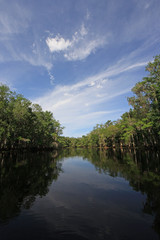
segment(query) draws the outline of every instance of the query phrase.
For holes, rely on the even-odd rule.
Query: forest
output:
[[[41,106],[32,103],[21,95],[11,91],[8,86],[1,84],[0,87],[0,149],[25,148],[36,148],[40,149],[64,147],[89,147],[112,148],[120,148],[127,147],[131,148],[140,147],[147,147],[145,148],[158,147],[160,144],[160,54],[154,57],[153,62],[149,62],[146,68],[148,75],[135,85],[132,90],[134,96],[127,98],[128,102],[131,107],[129,111],[124,113],[121,118],[115,121],[108,120],[103,124],[97,124],[90,133],[79,138],[73,138],[61,136],[63,132],[63,128],[57,119],[56,121],[51,112],[42,110]]]
[[[59,122],[54,118],[52,113],[48,111],[43,111],[41,107],[37,104],[32,104],[29,100],[25,98],[21,95],[11,91],[7,85],[1,85],[0,88],[0,148],[3,149],[28,148],[44,149],[49,148],[57,148],[57,138],[62,132],[62,128]]]

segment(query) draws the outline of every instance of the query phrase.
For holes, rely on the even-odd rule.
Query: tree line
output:
[[[128,102],[131,106],[130,110],[122,115],[121,118],[116,121],[112,121],[108,120],[105,124],[97,124],[90,133],[79,138],[59,137],[59,142],[61,146],[68,147],[99,147],[104,148],[127,147],[154,147],[160,145],[160,55],[156,55],[153,62],[149,62],[146,68],[148,75],[135,85],[132,90],[134,96],[127,98]]]
[[[40,148],[38,149],[51,148],[56,147],[57,143],[57,139],[60,134],[62,134],[62,130],[63,128],[58,121],[54,118],[52,113],[48,111],[43,111],[41,107],[37,104],[32,104],[29,100],[25,98],[21,95],[11,91],[8,86],[4,85],[0,85],[0,149],[25,148]]]

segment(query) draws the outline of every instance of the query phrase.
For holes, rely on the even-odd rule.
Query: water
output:
[[[67,239],[71,240],[92,239],[122,240],[143,239],[148,240],[153,239],[160,239],[160,156],[158,152],[149,152],[141,151],[137,152],[113,151],[103,151],[82,149],[76,150],[71,149],[58,152],[21,153],[15,152],[0,153],[0,240],[21,239]]]

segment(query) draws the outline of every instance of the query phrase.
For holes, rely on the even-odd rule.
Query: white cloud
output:
[[[65,40],[64,38],[57,36],[54,38],[49,38],[49,36],[46,40],[46,42],[51,52],[56,52],[65,50],[70,46],[71,46],[72,43],[68,40]]]
[[[95,82],[93,81],[89,83],[89,86],[94,86],[95,84]]]
[[[92,36],[92,38],[89,36],[87,28],[82,24],[79,30],[80,31],[75,32],[71,38],[71,40],[62,38],[58,35],[53,38],[49,37],[46,39],[46,43],[49,48],[50,52],[64,52],[64,57],[69,61],[71,61],[82,60],[86,58],[92,53],[99,47],[102,47],[105,43],[106,45],[106,40],[102,37]]]

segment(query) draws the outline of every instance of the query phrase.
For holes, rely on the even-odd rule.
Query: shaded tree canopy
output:
[[[34,147],[39,148],[47,148],[54,147],[57,138],[62,132],[63,128],[58,121],[54,118],[52,113],[48,111],[43,111],[41,107],[37,104],[32,104],[29,100],[25,98],[21,95],[11,91],[6,85],[0,85],[0,148]]]

